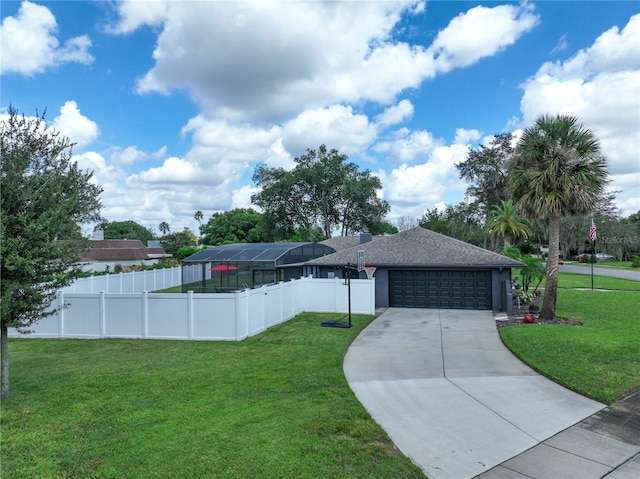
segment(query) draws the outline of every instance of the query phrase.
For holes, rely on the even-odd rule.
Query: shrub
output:
[[[636,268],[640,267],[640,254],[636,254],[632,255],[632,267]]]

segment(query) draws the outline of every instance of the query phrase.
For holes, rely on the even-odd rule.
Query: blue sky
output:
[[[459,179],[455,164],[465,160],[467,152],[501,132],[519,133],[541,114],[570,113],[598,133],[607,159],[618,206],[624,217],[640,210],[640,4],[634,1],[474,2],[452,1],[403,2],[363,1],[325,2],[137,1],[129,2],[85,1],[1,1],[0,116],[10,104],[28,116],[47,109],[47,123],[78,143],[73,152],[81,166],[93,170],[95,179],[104,188],[102,213],[109,221],[134,220],[158,232],[158,224],[166,220],[174,230],[198,227],[192,213],[201,209],[207,220],[214,212],[250,206],[250,195],[256,191],[250,177],[259,163],[290,168],[295,157],[323,143],[348,155],[350,160],[380,176],[384,186],[381,195],[391,204],[390,220],[417,219],[428,209],[462,201],[467,186]]]

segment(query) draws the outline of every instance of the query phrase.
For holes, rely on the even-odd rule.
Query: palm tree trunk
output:
[[[549,217],[548,234],[549,232],[549,248],[547,260],[547,265],[546,280],[544,296],[542,307],[540,314],[541,319],[549,320],[554,318],[555,314],[557,298],[558,276],[559,240],[560,218],[556,215]]]
[[[8,328],[4,323],[0,329],[0,341],[1,363],[1,389],[0,398],[8,398],[10,393],[9,372],[9,363],[8,340]]]

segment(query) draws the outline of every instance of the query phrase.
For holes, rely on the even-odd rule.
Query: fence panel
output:
[[[283,288],[280,283],[269,288],[265,297],[265,326],[267,328],[280,323],[285,320],[283,312],[283,308],[282,304],[283,300]]]
[[[261,333],[269,327],[287,320],[304,311],[347,313],[348,308],[347,287],[338,279],[323,279],[303,278],[285,283],[232,293],[216,294],[196,294],[192,293],[158,294],[144,292],[132,294],[120,293],[100,293],[96,294],[59,292],[57,304],[66,303],[67,307],[31,326],[33,333],[26,337],[60,337],[93,338],[106,337],[215,340],[239,340]],[[375,280],[352,280],[351,312],[375,314]],[[20,336],[15,329],[10,329],[10,336]]]
[[[252,336],[266,330],[265,319],[265,307],[266,303],[265,298],[267,294],[267,286],[263,286],[259,288],[249,291],[248,304],[248,336]]]
[[[187,295],[167,294],[147,294],[147,337],[154,338],[188,339],[190,335],[189,298]]]
[[[63,296],[65,304],[69,305],[59,313],[62,317],[60,323],[62,329],[61,334],[64,337],[99,338],[103,336],[102,325],[102,295],[88,294],[68,294]]]
[[[193,300],[192,304],[193,320],[193,331],[192,335],[193,339],[212,340],[236,340],[236,335],[235,319],[236,317],[236,295],[232,293],[216,294],[209,293],[205,294],[195,294],[191,293]]]
[[[181,284],[181,268],[178,267],[123,273],[118,273],[80,278],[74,281],[75,282],[62,290],[66,293],[98,293],[101,291],[108,293],[139,293],[145,291],[151,291],[169,288]]]
[[[292,318],[297,314],[303,310],[296,309],[296,296],[295,292],[298,287],[298,282],[295,280],[286,283],[282,283],[282,314],[285,321]]]
[[[146,337],[145,325],[146,321],[146,313],[143,302],[144,295],[140,294],[110,294],[105,296],[105,311],[106,319],[105,336],[110,337],[140,338]]]

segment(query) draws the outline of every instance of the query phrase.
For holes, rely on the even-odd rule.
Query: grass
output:
[[[594,289],[616,290],[625,291],[640,291],[640,281],[629,280],[604,276],[594,275],[593,281]],[[574,289],[578,288],[591,289],[591,276],[586,274],[560,272],[558,278],[558,289]],[[544,287],[544,280],[541,286]]]
[[[602,268],[623,270],[636,271],[640,271],[640,269],[632,267],[632,261],[602,260],[601,260],[594,264],[594,268]],[[583,263],[575,261],[566,261],[565,264],[573,266],[577,266],[590,267],[590,263]]]
[[[156,341],[150,340],[62,340],[10,339],[12,370],[12,396],[2,404],[2,478],[225,478],[417,478],[425,475],[395,448],[383,430],[373,421],[349,388],[342,370],[343,357],[350,342],[373,317],[354,315],[352,329],[321,328],[320,321],[337,316],[307,313],[241,342]]]
[[[629,392],[640,389],[640,318],[638,311],[640,296],[639,292],[610,291],[604,292],[561,289],[558,294],[557,316],[580,320],[583,326],[529,325],[512,326],[500,329],[500,335],[507,346],[523,361],[553,380],[588,397],[609,404]]]

